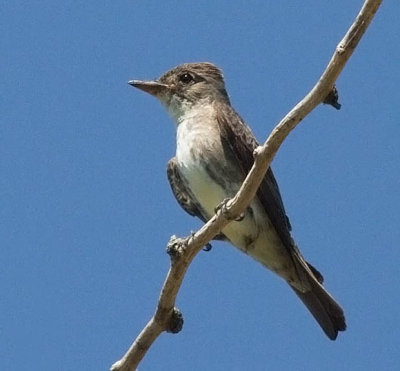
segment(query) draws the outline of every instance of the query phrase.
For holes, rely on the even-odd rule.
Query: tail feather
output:
[[[323,284],[324,279],[322,274],[312,265],[308,262],[306,262],[307,265],[309,269],[310,269],[314,276],[320,284]]]
[[[332,340],[336,339],[339,331],[344,331],[346,328],[345,318],[343,310],[341,307],[322,285],[323,281],[323,275],[313,266],[304,260],[296,246],[292,250],[292,260],[295,266],[299,281],[290,283],[288,282],[291,287],[308,309],[319,324],[327,336]]]
[[[299,290],[292,286],[291,287],[306,306],[317,321],[325,333],[331,340],[335,340],[339,331],[344,331],[346,328],[344,313],[341,307],[316,279],[310,276],[309,285],[310,283],[310,290],[305,292]]]

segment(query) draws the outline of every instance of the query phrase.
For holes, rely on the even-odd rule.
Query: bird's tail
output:
[[[346,327],[345,319],[343,310],[339,304],[335,300],[325,289],[322,285],[323,277],[311,264],[307,263],[300,257],[301,261],[298,261],[297,268],[298,269],[302,270],[302,277],[307,279],[308,283],[308,288],[306,291],[302,291],[291,285],[291,287],[306,306],[317,321],[325,333],[331,340],[335,340],[339,331],[344,331]]]

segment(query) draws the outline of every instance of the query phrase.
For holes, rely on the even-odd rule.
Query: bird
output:
[[[259,144],[251,130],[231,105],[225,84],[223,73],[216,65],[208,62],[182,64],[169,70],[158,79],[152,80],[129,80],[129,84],[157,98],[166,109],[174,121],[176,129],[176,156],[169,161],[167,167],[167,175],[173,193],[180,206],[189,214],[207,222],[224,201],[234,196],[238,190],[254,162],[253,153]],[[336,340],[338,332],[346,330],[346,323],[343,309],[324,287],[322,274],[303,258],[291,234],[291,225],[285,210],[279,188],[271,168],[269,166],[255,197],[239,219],[227,225],[216,238],[228,242],[285,280],[311,313],[329,339]]]

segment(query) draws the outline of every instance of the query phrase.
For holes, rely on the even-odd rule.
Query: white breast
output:
[[[206,169],[204,162],[204,157],[213,157],[213,161],[218,161],[221,165],[221,170],[225,160],[223,155],[219,129],[217,122],[210,120],[212,114],[203,108],[197,115],[195,114],[187,115],[179,124],[177,128],[177,149],[176,156],[178,161],[180,172],[187,181],[192,192],[196,199],[202,206],[208,217],[212,217],[215,212],[215,208],[225,199],[232,196],[240,186],[240,182],[234,183],[230,183],[232,187],[229,193],[210,176]],[[243,242],[245,236],[252,236],[255,238],[259,233],[259,229],[252,218],[246,218],[239,223],[234,222],[227,227],[223,231],[235,245],[244,250],[246,249]],[[198,151],[204,153],[208,152],[209,156],[203,156],[202,161]],[[203,120],[208,120],[206,125]]]
[[[212,156],[203,156],[203,162],[205,157],[213,157],[222,164],[225,160],[220,141],[220,134],[217,121],[213,117],[212,105],[189,109],[185,115],[181,112],[177,121],[177,150],[176,154],[180,172],[187,182],[195,198],[199,202],[209,218],[215,214],[215,207],[239,188],[240,182],[236,183],[231,179],[229,184],[232,186],[230,194],[208,174],[198,152],[205,153]],[[244,219],[239,222],[232,222],[222,231],[234,245],[280,275],[285,277],[287,268],[283,269],[288,260],[287,253],[261,205],[256,200],[251,203],[252,214],[246,211]]]
[[[177,128],[177,148],[176,155],[179,165],[181,173],[189,183],[189,186],[196,198],[201,204],[210,217],[214,214],[214,209],[223,199],[227,197],[224,189],[220,186],[210,177],[197,154],[202,151],[211,151],[221,145],[216,143],[219,139],[219,134],[216,122],[213,122],[213,115],[212,106],[207,106],[199,106],[198,109],[192,109],[188,114],[181,118]]]

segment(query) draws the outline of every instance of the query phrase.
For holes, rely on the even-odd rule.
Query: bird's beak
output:
[[[148,81],[132,80],[127,83],[132,86],[148,93],[156,97],[165,92],[168,90],[168,85],[160,83],[161,82],[155,81]]]

